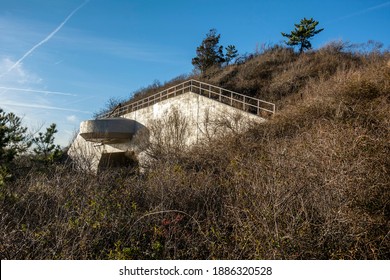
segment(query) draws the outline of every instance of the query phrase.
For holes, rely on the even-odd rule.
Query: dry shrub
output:
[[[187,140],[190,135],[189,124],[189,119],[180,112],[178,108],[175,107],[170,110],[167,110],[160,119],[153,120],[149,125],[149,132],[148,139],[143,139],[147,144],[145,147],[145,160],[140,164],[144,167],[152,168],[153,164],[157,161],[163,160],[164,161],[176,161],[177,158],[187,150],[189,144]]]
[[[388,53],[369,55],[344,53],[334,50],[323,50],[300,57],[285,50],[275,50],[265,54],[274,65],[271,83],[275,82],[282,68],[286,66],[286,76],[303,78],[295,93],[286,88],[286,96],[281,99],[282,109],[268,122],[255,125],[247,132],[221,137],[176,154],[173,161],[163,157],[153,163],[153,168],[140,175],[129,169],[105,171],[96,176],[74,171],[65,166],[59,166],[45,172],[31,172],[26,176],[20,176],[1,190],[0,255],[2,259],[389,259],[390,173],[390,126],[388,113],[390,113]],[[243,88],[247,85],[241,73],[243,64],[226,73]],[[248,60],[252,68],[262,61],[261,55]],[[265,87],[249,89],[260,94]],[[252,79],[257,86],[264,83]],[[332,53],[341,57],[331,59]],[[291,62],[277,64],[283,60]]]

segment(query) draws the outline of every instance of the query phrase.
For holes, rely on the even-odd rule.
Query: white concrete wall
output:
[[[223,119],[233,121],[234,118],[240,118],[238,125],[242,126],[241,130],[251,123],[259,123],[265,121],[265,119],[255,115],[237,109],[230,106],[208,98],[194,93],[189,92],[157,103],[152,106],[135,111],[125,115],[123,117],[135,120],[146,127],[149,127],[151,122],[158,119],[162,119],[174,110],[176,108],[189,121],[191,134],[188,139],[188,144],[193,144],[204,138],[205,128],[204,129],[205,124],[211,124],[217,121],[223,121]]]
[[[265,121],[265,119],[257,116],[237,109],[230,106],[197,94],[189,92],[167,99],[148,107],[127,114],[122,117],[134,120],[146,128],[151,128],[156,122],[165,118],[175,110],[185,119],[188,125],[185,140],[185,145],[190,146],[201,141],[222,135],[231,132],[241,132],[246,129],[253,123],[259,123]],[[109,153],[130,150],[136,151],[136,154],[142,153],[144,147],[137,136],[125,143],[100,145],[86,141],[79,135],[70,148],[69,155],[76,160],[81,162],[86,161],[90,161],[88,168],[96,170],[102,153],[107,152]]]

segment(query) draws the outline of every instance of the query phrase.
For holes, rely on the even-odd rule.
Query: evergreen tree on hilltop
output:
[[[192,59],[192,63],[196,69],[200,70],[202,74],[208,69],[213,66],[221,66],[222,63],[225,62],[223,51],[223,46],[219,45],[220,34],[217,34],[216,29],[212,29],[206,34],[206,38],[202,42],[200,46],[196,50],[197,56]]]
[[[312,48],[312,46],[309,40],[315,35],[319,33],[325,29],[322,28],[316,31],[316,26],[320,23],[317,21],[313,20],[313,18],[308,19],[304,18],[303,20],[302,18],[299,24],[293,24],[295,25],[295,29],[289,34],[288,34],[281,32],[282,36],[283,36],[289,39],[286,42],[287,45],[294,46],[298,45],[299,47],[299,52],[302,53],[306,48],[307,50]]]
[[[229,64],[232,60],[238,56],[238,52],[235,46],[233,45],[227,45],[229,46],[224,49],[226,49],[226,53],[225,57],[226,65],[230,65]]]

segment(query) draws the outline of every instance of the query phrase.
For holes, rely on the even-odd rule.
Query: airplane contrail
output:
[[[75,13],[89,2],[89,0],[86,0],[86,1],[71,12],[59,26],[41,41],[24,54],[21,58],[12,65],[7,71],[0,75],[0,79],[2,77],[11,71],[16,67],[27,57],[39,47],[52,38],[67,22]]]
[[[77,96],[76,94],[68,93],[65,92],[51,91],[40,90],[28,89],[19,88],[7,87],[0,86],[0,89],[9,90],[19,91],[32,92],[37,93],[52,94],[56,95],[71,96]]]
[[[390,5],[390,1],[388,1],[381,4],[371,7],[365,9],[348,15],[343,16],[334,20],[326,22],[327,23],[332,23],[346,19],[360,15],[364,14],[368,12],[382,8],[383,8]]]
[[[60,107],[50,106],[38,104],[28,104],[24,103],[14,102],[10,101],[12,102],[8,102],[2,103],[2,105],[7,106],[12,106],[28,108],[41,109],[57,110],[62,111],[76,112],[78,113],[91,114],[91,112],[90,111],[86,111],[74,109],[64,108]]]

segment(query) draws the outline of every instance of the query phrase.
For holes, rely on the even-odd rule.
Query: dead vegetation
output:
[[[0,253],[1,259],[389,259],[390,255],[390,120],[390,55],[386,52],[353,53],[334,44],[314,52],[298,55],[288,49],[277,47],[255,56],[244,63],[216,70],[203,79],[230,89],[277,102],[279,111],[272,119],[265,123],[253,126],[249,131],[219,138],[180,153],[154,161],[152,168],[142,175],[129,168],[110,170],[95,176],[75,171],[64,165],[54,166],[45,171],[31,171],[20,174],[1,189]]]

